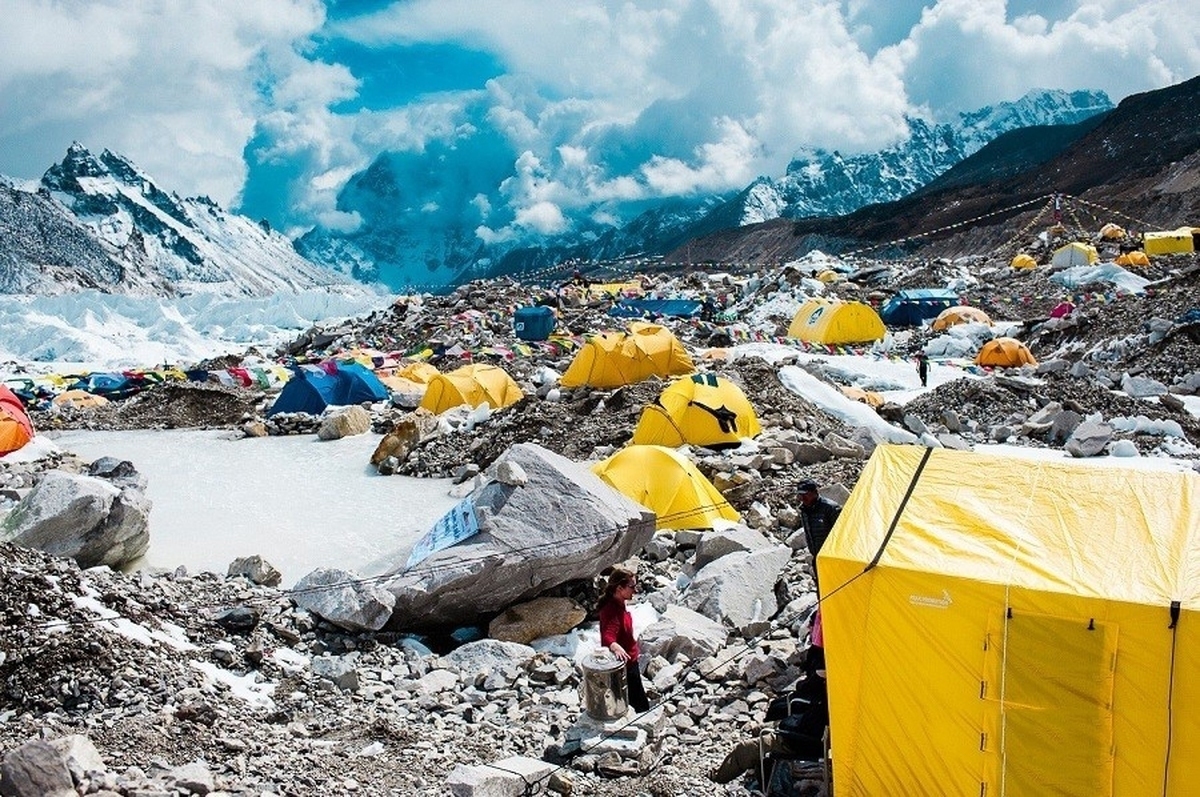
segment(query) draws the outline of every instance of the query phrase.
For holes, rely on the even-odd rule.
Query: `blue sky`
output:
[[[93,150],[110,149],[129,157],[168,191],[204,195],[296,234],[315,224],[349,231],[361,220],[337,209],[337,195],[349,179],[387,151],[412,175],[429,174],[462,187],[449,195],[464,207],[442,208],[411,191],[396,199],[428,213],[475,213],[479,240],[504,240],[521,232],[560,233],[582,209],[602,221],[606,205],[742,188],[758,175],[780,175],[796,150],[809,146],[855,152],[881,149],[904,135],[906,115],[940,120],[1040,88],[1103,89],[1114,100],[1200,75],[1200,27],[1190,23],[1195,0],[928,0],[843,0],[834,3],[799,0],[570,0],[361,0],[162,0],[0,0],[0,174],[35,179],[76,139]]]

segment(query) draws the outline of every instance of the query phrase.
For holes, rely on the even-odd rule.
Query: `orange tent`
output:
[[[1145,267],[1150,265],[1149,259],[1145,252],[1138,250],[1123,253],[1114,260],[1116,264],[1122,266],[1136,266]]]
[[[34,435],[34,430],[31,422],[20,399],[6,386],[0,384],[0,457],[23,447]]]
[[[961,305],[957,305],[945,309],[935,318],[932,324],[932,331],[942,331],[952,326],[963,323],[981,323],[991,326],[992,322],[987,313],[976,307]]]
[[[1025,344],[1013,338],[1007,337],[1001,337],[987,342],[981,349],[976,358],[976,363],[983,366],[1006,367],[1019,367],[1026,364],[1036,365],[1037,361]]]

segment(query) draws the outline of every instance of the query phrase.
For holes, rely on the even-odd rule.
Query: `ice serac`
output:
[[[480,532],[455,546],[439,551],[407,570],[397,570],[385,586],[397,598],[388,628],[410,630],[470,624],[568,581],[593,578],[605,568],[635,555],[654,536],[655,514],[612,489],[583,466],[530,442],[511,446],[484,474],[487,479],[468,496],[480,521]],[[514,462],[526,472],[529,481],[520,487],[493,480],[499,462]]]

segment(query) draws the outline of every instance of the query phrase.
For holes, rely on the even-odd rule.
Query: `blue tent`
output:
[[[514,330],[517,338],[522,340],[535,341],[546,340],[554,330],[556,323],[556,317],[554,311],[548,306],[528,306],[519,308],[514,312]]]
[[[292,369],[293,374],[267,413],[268,417],[282,412],[319,415],[330,405],[347,405],[388,399],[390,395],[388,390],[370,370],[358,363],[337,363],[331,372],[317,366],[300,366]]]
[[[612,316],[626,318],[639,318],[649,316],[666,316],[691,317],[699,314],[702,306],[701,302],[687,299],[641,299],[625,298],[616,303],[607,313]]]
[[[960,304],[960,298],[956,292],[946,289],[927,288],[902,290],[886,302],[881,309],[880,317],[887,326],[920,326],[925,320],[934,319],[945,309]]]

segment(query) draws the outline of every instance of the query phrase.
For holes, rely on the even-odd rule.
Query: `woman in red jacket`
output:
[[[649,709],[649,703],[641,679],[638,663],[639,649],[633,634],[632,617],[625,605],[636,592],[636,579],[633,573],[620,569],[615,569],[610,575],[599,605],[599,617],[601,645],[626,664],[629,705],[641,714]]]

